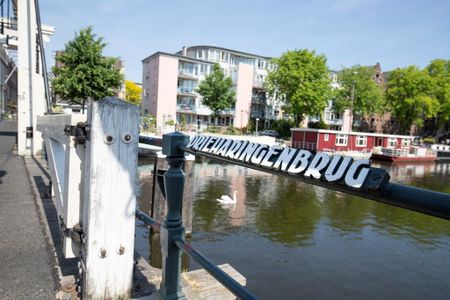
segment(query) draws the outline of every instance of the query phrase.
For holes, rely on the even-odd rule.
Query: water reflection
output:
[[[374,294],[392,297],[399,294],[379,290],[380,286],[394,284],[403,295],[410,294],[414,297],[414,288],[423,284],[424,277],[430,278],[427,284],[435,286],[441,292],[433,292],[432,297],[450,293],[450,286],[437,275],[450,268],[450,261],[438,258],[450,256],[450,222],[440,219],[300,182],[286,177],[272,175],[238,166],[204,162],[196,164],[194,178],[193,243],[212,252],[206,254],[215,258],[217,263],[228,262],[237,264],[237,270],[249,275],[248,284],[259,295],[264,294],[267,299],[276,297],[276,293],[267,293],[266,286],[273,285],[284,287],[293,293],[288,295],[298,299],[302,293],[297,294],[287,287],[302,282],[306,291],[312,288],[317,280],[328,284],[330,292],[309,291],[305,293],[315,297],[363,297]],[[450,162],[442,163],[410,164],[372,164],[384,168],[390,173],[392,181],[443,192],[450,193]],[[236,189],[238,201],[235,206],[222,206],[215,200],[223,195],[232,195]],[[150,191],[147,180],[142,180],[141,207],[145,207]],[[255,264],[267,267],[270,274],[275,267],[280,276],[265,277]],[[365,276],[351,276],[343,270],[360,270]],[[351,286],[346,290],[349,280],[363,286],[359,290]],[[145,163],[141,170],[151,170],[151,166]],[[404,268],[411,269],[406,281]],[[362,266],[370,267],[370,272],[365,274]],[[292,274],[305,274],[301,278]],[[152,260],[158,259],[155,252]],[[238,249],[237,244],[246,245]],[[268,249],[267,255],[262,249]],[[379,284],[372,284],[377,279]]]

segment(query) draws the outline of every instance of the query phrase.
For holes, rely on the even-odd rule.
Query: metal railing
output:
[[[240,299],[256,299],[258,298],[246,289],[238,282],[218,267],[199,251],[194,248],[190,243],[187,243],[184,239],[180,238],[174,240],[175,245],[184,252],[192,258],[212,276],[224,286],[231,292]],[[136,217],[149,226],[158,230],[160,230],[163,225],[146,214],[139,210],[136,210]]]

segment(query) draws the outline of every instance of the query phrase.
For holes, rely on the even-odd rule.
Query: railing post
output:
[[[138,107],[117,99],[109,98],[91,104],[88,109],[88,119],[89,133],[86,142],[84,176],[83,211],[83,221],[82,225],[84,236],[82,259],[84,263],[83,290],[83,299],[128,299],[131,295],[134,260],[135,211],[137,187],[138,127],[139,121],[139,111]]]
[[[184,239],[184,228],[182,225],[181,213],[183,197],[184,183],[184,173],[182,169],[183,162],[185,161],[184,152],[179,146],[187,144],[189,137],[177,132],[163,135],[163,154],[165,154],[169,167],[168,171],[164,174],[164,182],[167,205],[167,212],[165,220],[161,230],[162,271],[162,281],[158,296],[162,299],[186,299],[182,291],[180,282],[181,272],[181,258],[182,252],[175,244],[175,240],[180,239]]]

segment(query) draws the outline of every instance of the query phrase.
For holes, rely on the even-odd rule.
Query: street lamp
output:
[[[258,126],[259,118],[256,118],[256,135],[258,135]]]

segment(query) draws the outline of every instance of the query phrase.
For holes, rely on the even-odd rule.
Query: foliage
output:
[[[242,133],[241,131],[233,126],[229,126],[224,133],[224,134],[231,135],[241,135]]]
[[[140,105],[141,100],[142,88],[132,81],[128,80],[125,80],[125,90],[126,88],[125,95],[125,100],[135,105]]]
[[[294,121],[290,119],[289,120],[283,119],[279,119],[281,120],[274,120],[271,125],[272,129],[278,132],[280,138],[290,138],[291,136],[291,132],[290,130],[291,128],[296,126],[296,125]]]
[[[439,112],[439,101],[433,95],[434,88],[432,79],[425,70],[420,70],[414,66],[410,66],[405,68],[399,68],[391,72],[387,83],[386,98],[391,112],[398,122],[403,133],[408,133],[412,125],[416,124],[419,129],[423,126],[424,119],[434,117]]]
[[[202,96],[202,103],[206,106],[212,111],[212,115],[214,119],[218,117],[220,111],[225,109],[230,108],[234,105],[235,101],[235,92],[231,89],[233,82],[230,77],[226,77],[224,73],[219,64],[213,64],[213,71],[196,87],[196,92]]]
[[[219,133],[220,130],[218,126],[210,125],[208,126],[207,127],[205,131],[211,133]]]
[[[96,38],[96,35],[92,32],[92,28],[88,27],[79,31],[72,40],[67,43],[64,50],[61,55],[57,56],[57,60],[63,65],[59,67],[53,67],[52,71],[56,76],[52,82],[53,91],[62,98],[71,101],[75,103],[84,104],[86,100],[99,100],[114,95],[114,90],[120,86],[123,79],[122,74],[114,66],[118,58],[106,57],[101,54],[106,45],[101,38]]]
[[[323,55],[316,55],[315,51],[303,50],[286,51],[281,57],[273,59],[275,67],[273,71],[269,71],[266,81],[266,86],[271,96],[276,94],[284,98],[285,104],[290,104],[290,110],[293,115],[297,125],[300,124],[305,115],[317,115],[322,113],[327,103],[331,96],[331,84],[326,63],[326,57]]]
[[[321,121],[315,122],[310,123],[308,127],[310,128],[323,129],[329,129],[328,125],[321,119],[319,120]]]
[[[155,129],[156,127],[156,119],[154,116],[150,115],[142,115],[141,118],[141,125],[144,131],[149,131],[147,130]]]
[[[427,137],[423,139],[423,142],[429,144],[433,144],[435,143],[435,139],[432,137]]]
[[[174,126],[175,125],[175,121],[172,119],[167,121],[166,120],[165,125],[170,126]]]
[[[344,68],[338,75],[338,79],[341,87],[335,91],[335,97],[333,107],[338,112],[342,112],[346,109],[352,109],[353,114],[362,116],[365,114],[373,114],[382,112],[383,108],[385,107],[384,102],[383,88],[376,83],[373,79],[375,71],[372,67],[356,65],[350,68]]]
[[[446,122],[450,121],[450,60],[436,59],[431,62],[426,68],[426,70],[432,79],[434,86],[433,85],[434,90],[433,93],[437,100],[439,101],[440,107],[438,115],[441,120]]]

